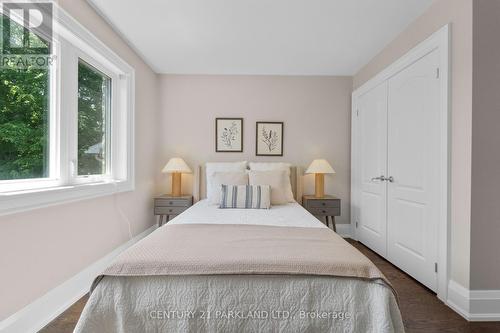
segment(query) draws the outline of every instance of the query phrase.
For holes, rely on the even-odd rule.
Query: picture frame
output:
[[[277,122],[257,121],[256,124],[256,156],[283,156],[284,128],[284,122]]]
[[[243,118],[215,118],[215,142],[216,152],[243,152]]]

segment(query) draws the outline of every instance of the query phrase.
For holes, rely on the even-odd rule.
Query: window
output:
[[[16,68],[13,64],[7,63],[0,68],[0,180],[7,180],[41,178],[49,177],[50,163],[49,127],[50,121],[50,71],[46,68],[37,68],[29,67],[24,69]],[[50,43],[30,32],[25,33],[22,26],[4,15],[0,15],[3,36],[10,36],[9,43],[1,43],[6,46],[10,45],[18,49],[25,48],[23,52],[28,53],[32,50],[29,45],[36,45],[36,52],[50,54]],[[11,48],[2,47],[2,53],[7,54],[13,52]]]
[[[82,60],[80,60],[78,66],[78,175],[80,176],[99,175],[107,173],[109,150],[108,146],[110,139],[109,133],[111,102],[111,78],[110,78]]]
[[[0,11],[0,45],[9,44],[0,50],[0,215],[61,202],[110,194],[134,189],[133,138],[134,71],[131,67],[63,11],[58,11],[53,21],[54,29],[61,34],[47,39],[45,34],[38,34],[20,25],[22,21],[6,15]],[[25,60],[41,54],[53,57],[53,62],[46,66],[29,63],[21,69],[10,59]]]
[[[48,177],[49,173],[49,101],[50,97],[49,90],[49,71],[45,69],[35,69],[19,70],[2,68],[0,72],[0,180],[5,180]]]

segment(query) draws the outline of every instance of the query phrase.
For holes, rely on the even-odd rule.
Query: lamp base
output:
[[[315,197],[318,198],[323,198],[325,194],[324,191],[324,174],[320,173],[316,173],[315,176]]]
[[[171,195],[177,197],[181,196],[181,173],[179,172],[176,172],[172,173],[172,191]]]

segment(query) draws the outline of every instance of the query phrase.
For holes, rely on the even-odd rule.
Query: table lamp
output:
[[[181,196],[181,177],[182,173],[193,173],[189,167],[182,158],[175,157],[177,158],[171,158],[165,166],[162,171],[162,173],[172,173],[172,187],[171,192],[172,196]]]
[[[315,197],[320,198],[324,197],[324,174],[334,174],[335,172],[329,163],[324,159],[315,159],[310,165],[306,171],[307,174],[315,174]]]

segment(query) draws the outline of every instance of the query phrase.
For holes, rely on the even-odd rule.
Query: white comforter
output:
[[[400,313],[395,297],[389,288],[383,285],[355,279],[312,276],[280,275],[226,275],[222,276],[187,276],[104,277],[92,294],[74,332],[364,332],[404,332]],[[296,203],[283,206],[276,206],[269,210],[220,210],[203,200],[168,223],[230,223],[312,227],[325,226]]]
[[[171,224],[188,224],[192,223],[201,224],[250,224],[274,226],[306,227],[319,228],[325,228],[327,227],[296,202],[283,205],[274,206],[270,209],[220,209],[215,205],[209,204],[208,200],[203,200],[198,202],[189,209],[170,221]]]

